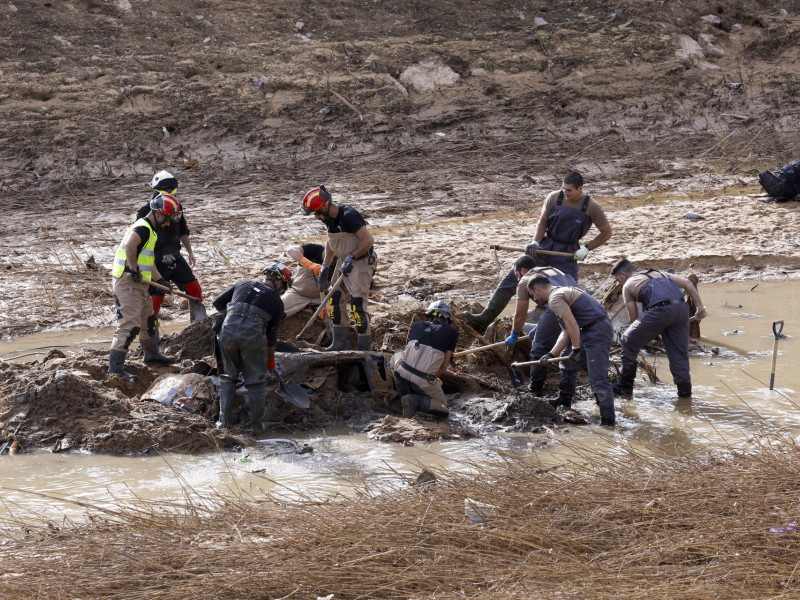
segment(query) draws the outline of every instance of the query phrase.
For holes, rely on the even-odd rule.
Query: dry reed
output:
[[[184,501],[172,503],[140,501],[111,512],[87,506],[90,520],[85,523],[7,524],[0,550],[0,592],[7,598],[314,598],[334,594],[334,598],[536,598],[553,595],[570,598],[758,598],[797,597],[798,538],[790,531],[778,534],[769,530],[798,520],[800,448],[791,440],[754,440],[748,452],[696,450],[685,456],[645,456],[632,450],[572,448],[586,463],[567,471],[539,469],[528,460],[506,458],[500,466],[474,468],[470,474],[440,473],[436,483],[414,487],[401,483],[394,490],[361,488],[354,496],[316,499],[277,494],[234,497],[195,494],[187,485]],[[465,498],[479,507],[471,525],[465,515]]]

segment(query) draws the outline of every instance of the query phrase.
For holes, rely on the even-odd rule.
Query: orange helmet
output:
[[[292,279],[290,270],[281,262],[275,262],[275,263],[263,269],[262,273],[266,275],[271,275],[284,283],[288,287],[292,287]]]
[[[150,201],[149,205],[152,210],[170,217],[181,214],[181,209],[180,205],[174,196],[164,192],[162,192],[155,195]]]
[[[310,190],[303,199],[302,204],[302,208],[305,215],[309,215],[322,210],[326,208],[330,205],[332,198],[329,192],[322,185],[317,188]]]

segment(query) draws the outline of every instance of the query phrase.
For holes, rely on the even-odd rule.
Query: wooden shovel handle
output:
[[[519,362],[515,362],[510,366],[515,367],[529,366],[535,364],[540,364],[540,361],[536,360],[535,361]],[[559,357],[555,357],[547,360],[547,364],[566,361],[569,360],[569,356],[561,356]]]
[[[191,301],[198,302],[201,301],[197,298],[179,291],[152,281],[148,281],[143,279],[141,283],[158,288],[167,292],[168,293],[173,293],[177,295],[185,298]]]
[[[566,257],[570,257],[577,260],[573,253],[553,251],[540,249],[536,249],[536,253],[546,255]],[[496,250],[501,250],[512,251],[516,252],[525,253],[525,248],[512,247],[497,245],[490,245],[490,248]]]
[[[470,354],[494,348],[499,347],[505,344],[505,341],[498,342],[487,345],[458,352],[453,354],[453,357],[456,358]]]

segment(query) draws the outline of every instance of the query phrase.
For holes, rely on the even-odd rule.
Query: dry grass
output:
[[[334,598],[535,598],[553,595],[571,598],[759,598],[798,597],[796,573],[799,554],[796,536],[771,534],[769,529],[798,519],[800,448],[789,439],[776,443],[754,442],[751,452],[718,454],[703,449],[683,457],[646,457],[633,451],[581,450],[590,468],[546,471],[519,459],[464,475],[441,473],[438,482],[421,488],[402,485],[392,491],[362,489],[354,498],[290,501],[277,495],[242,498],[197,496],[187,487],[185,501],[169,505],[142,502],[110,512],[89,507],[90,522],[10,527],[0,548],[0,592],[6,598],[314,598],[334,594]],[[492,505],[483,525],[466,522],[465,498]]]

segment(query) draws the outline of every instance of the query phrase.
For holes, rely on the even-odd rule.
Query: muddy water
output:
[[[527,435],[489,435],[481,439],[420,444],[410,447],[375,442],[346,428],[313,433],[293,439],[298,443],[307,443],[315,449],[311,454],[295,454],[289,444],[263,442],[242,451],[200,456],[164,456],[118,457],[44,453],[0,457],[0,497],[6,510],[16,514],[75,515],[84,509],[68,500],[78,500],[109,507],[134,495],[150,499],[177,498],[187,487],[202,493],[253,493],[283,485],[299,494],[347,493],[353,485],[397,480],[397,472],[414,477],[424,464],[458,470],[470,468],[470,464],[498,460],[496,449],[526,456],[546,466],[580,458],[575,448],[589,446],[608,453],[629,445],[644,453],[655,447],[667,452],[679,452],[679,446],[710,443],[740,445],[754,434],[777,432],[791,436],[800,435],[800,375],[795,338],[800,334],[800,280],[707,284],[700,291],[710,315],[702,323],[703,345],[709,351],[692,357],[693,399],[677,400],[664,356],[647,355],[663,383],[652,385],[640,376],[633,401],[617,401],[618,426],[614,431],[597,426],[568,426],[566,430]],[[45,338],[42,334],[0,344],[0,355],[5,356],[51,342],[85,344],[96,336],[110,338],[110,332],[98,331],[92,334],[69,332]],[[779,340],[774,391],[768,390],[774,343],[772,322],[783,319],[786,338]],[[590,416],[598,416],[593,400],[577,402],[576,409]]]

